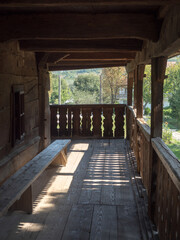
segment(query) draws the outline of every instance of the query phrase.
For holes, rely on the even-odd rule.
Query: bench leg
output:
[[[22,195],[19,200],[18,200],[10,207],[9,211],[20,210],[27,212],[29,214],[31,214],[33,209],[32,198],[32,187],[30,186]]]
[[[66,166],[67,160],[67,149],[66,148],[62,150],[59,154],[54,160],[51,164],[51,166],[57,166],[61,165]]]

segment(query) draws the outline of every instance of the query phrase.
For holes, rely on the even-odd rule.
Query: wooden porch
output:
[[[43,190],[34,201],[34,211],[32,215],[28,215],[22,212],[14,212],[5,216],[0,219],[0,224],[1,228],[0,235],[1,240],[8,239],[12,240],[19,239],[84,239],[126,239],[130,240],[151,239],[156,239],[157,236],[152,234],[153,230],[147,215],[147,202],[146,193],[136,169],[136,162],[126,140],[121,139],[101,139],[97,140],[73,140],[68,150],[68,162],[66,167],[52,168],[47,169],[34,185],[36,193],[37,186],[43,186]],[[48,178],[49,180],[45,185],[41,184]]]

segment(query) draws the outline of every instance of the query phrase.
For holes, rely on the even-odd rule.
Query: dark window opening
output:
[[[24,86],[22,85],[14,85],[13,88],[13,99],[12,97],[13,103],[13,113],[12,117],[13,123],[13,132],[12,137],[13,135],[12,144],[13,146],[17,143],[23,140],[25,135],[25,127],[24,120],[25,122],[24,115]]]

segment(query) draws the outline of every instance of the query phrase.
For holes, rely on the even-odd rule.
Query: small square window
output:
[[[12,135],[12,144],[13,146],[17,143],[23,140],[25,135],[25,127],[24,120],[25,122],[24,115],[24,86],[22,85],[13,85],[12,90],[12,130],[13,128]]]

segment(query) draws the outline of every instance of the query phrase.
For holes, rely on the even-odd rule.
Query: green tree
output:
[[[170,106],[172,110],[172,117],[176,119],[177,121],[177,127],[180,128],[180,83],[179,85],[176,89],[172,94],[169,100],[170,102]]]
[[[111,103],[113,104],[117,102],[119,95],[120,88],[127,85],[127,75],[126,71],[124,67],[115,67],[111,68],[104,68],[102,71],[102,79],[103,97],[103,102],[107,103]]]
[[[59,80],[59,76],[51,73],[50,76],[50,83],[49,100],[50,104],[58,104],[58,92]],[[72,97],[72,93],[65,79],[61,79],[61,103],[63,104],[67,102],[67,101],[71,101]]]
[[[143,82],[143,106],[145,110],[147,104],[150,103],[151,103],[151,65],[146,65],[145,69],[145,73],[146,77],[144,77]]]
[[[99,91],[100,79],[98,75],[93,73],[85,73],[78,75],[74,82],[73,89],[72,88],[73,94],[73,99],[75,104],[84,104],[91,103],[91,104],[99,102]]]
[[[74,90],[73,95],[73,103],[76,104],[96,104],[97,102],[97,94],[95,93],[86,92],[84,91]]]
[[[175,64],[169,64],[169,66],[168,66],[166,71],[166,75],[168,75],[168,79],[167,77],[164,81],[164,93],[165,97],[169,98],[167,99],[171,98],[171,96],[177,89],[180,83],[180,62],[179,62]]]
[[[76,90],[85,92],[96,93],[94,92],[98,93],[99,91],[99,76],[97,74],[91,73],[86,73],[78,75],[78,77],[76,78],[74,82],[74,86],[76,89]]]

